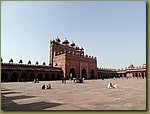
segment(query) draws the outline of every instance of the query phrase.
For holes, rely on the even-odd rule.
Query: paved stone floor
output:
[[[41,81],[40,83],[26,82],[17,82],[5,83],[1,83],[1,106],[2,110],[36,110],[146,110],[146,79],[114,79],[116,80],[110,79],[106,79],[108,80],[85,80],[85,83],[79,84],[81,83],[74,83],[68,80],[66,84],[62,84],[61,81]],[[119,88],[117,89],[107,89],[106,87],[109,82],[116,83],[118,84]],[[44,84],[49,84],[49,82],[52,86],[52,90],[42,90],[41,87]]]

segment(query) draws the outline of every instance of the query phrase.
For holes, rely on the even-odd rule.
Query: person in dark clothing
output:
[[[66,83],[66,78],[64,76],[62,79],[62,83],[66,84],[64,83]]]
[[[45,89],[46,88],[45,85],[42,85],[42,89]]]

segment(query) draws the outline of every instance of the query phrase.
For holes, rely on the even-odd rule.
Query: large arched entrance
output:
[[[94,77],[94,70],[92,68],[91,73],[91,79],[95,78]]]
[[[138,73],[136,73],[136,78],[138,78]]]
[[[82,78],[86,78],[85,79],[87,78],[87,74],[85,69],[82,69]]]
[[[1,82],[7,82],[8,80],[8,74],[4,72],[1,74]]]
[[[17,74],[16,72],[12,74],[11,77],[11,81],[13,82],[17,82],[18,80],[18,72]]]
[[[46,72],[44,80],[47,81],[49,80],[49,74],[47,73]]]
[[[43,79],[42,74],[40,73],[38,73],[37,77],[39,81],[42,81]]]
[[[53,72],[51,75],[51,80],[55,80],[55,74]]]
[[[34,81],[35,77],[35,74],[33,73],[31,73],[29,79],[30,81]]]
[[[57,73],[57,79],[60,80],[61,78],[59,73]]]
[[[21,82],[26,81],[27,81],[27,73],[22,73],[21,78],[20,76],[20,81],[23,81]]]
[[[141,73],[143,80],[144,78],[144,72]]]
[[[74,78],[78,77],[76,75],[75,68],[71,68],[70,71],[69,75],[70,73],[70,77],[68,78],[71,78],[76,77]]]

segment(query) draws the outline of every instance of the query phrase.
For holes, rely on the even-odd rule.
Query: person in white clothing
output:
[[[117,89],[118,87],[118,85],[117,84],[113,84],[113,88]]]
[[[107,87],[108,89],[112,88],[116,88],[114,89],[118,88],[118,85],[117,84],[109,83],[108,83]]]

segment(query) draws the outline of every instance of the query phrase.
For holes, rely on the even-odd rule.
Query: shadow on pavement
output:
[[[63,104],[57,103],[53,103],[53,102],[51,103],[43,101],[39,102],[24,104],[18,104],[13,101],[13,100],[22,99],[32,98],[36,96],[27,96],[23,95],[19,96],[15,96],[7,97],[3,95],[8,94],[8,92],[4,93],[1,93],[1,109],[4,111],[32,111],[43,110],[47,108],[55,107]],[[14,93],[19,93],[17,92],[9,92],[9,94]]]

